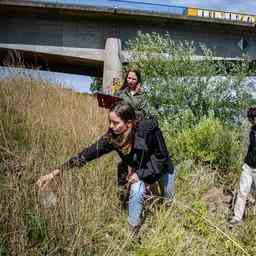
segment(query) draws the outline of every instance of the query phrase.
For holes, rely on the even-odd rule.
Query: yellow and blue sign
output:
[[[238,22],[242,22],[247,23],[254,24],[256,20],[256,16],[254,15],[245,14],[233,12],[221,11],[212,10],[206,9],[194,8],[188,7],[187,10],[187,16],[197,17],[204,18],[208,18],[224,20]]]

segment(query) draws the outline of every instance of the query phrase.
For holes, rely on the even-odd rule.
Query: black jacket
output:
[[[256,126],[254,126],[253,128],[252,126],[249,136],[249,144],[247,154],[244,161],[246,164],[252,168],[256,168]]]
[[[126,164],[133,167],[139,178],[147,183],[151,184],[160,178],[162,174],[168,172],[172,173],[174,169],[168,153],[162,133],[155,121],[151,120],[143,120],[138,123],[134,132],[134,143],[131,151],[128,155],[124,155],[112,142],[111,137],[116,136],[109,131],[95,143],[81,151],[81,152],[67,161],[62,167],[63,168],[81,167],[88,162],[112,151],[115,150]]]

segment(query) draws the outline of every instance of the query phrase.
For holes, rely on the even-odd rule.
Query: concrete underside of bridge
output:
[[[92,49],[80,48],[82,49],[68,47],[46,46],[41,46],[17,44],[0,44],[0,65],[6,66],[10,65],[12,66],[16,64],[30,68],[36,67],[43,70],[47,70],[55,72],[70,73],[81,75],[85,75],[97,77],[103,77],[103,71],[104,59],[105,51],[101,49]]]
[[[5,25],[0,27],[0,64],[6,65],[10,49],[21,52],[25,63],[29,66],[38,66],[43,69],[47,70],[95,76],[103,76],[104,87],[109,86],[114,78],[121,76],[122,63],[126,61],[122,50],[126,49],[126,42],[130,39],[134,39],[139,31],[146,33],[156,32],[162,34],[168,32],[174,41],[193,41],[197,47],[202,43],[214,51],[216,56],[223,58],[240,58],[242,53],[238,46],[238,42],[242,39],[248,42],[247,54],[252,59],[256,59],[256,31],[252,25],[226,23],[210,20],[206,22],[199,19],[191,19],[181,16],[171,16],[131,12],[123,10],[103,9],[94,7],[61,5],[57,4],[39,4],[34,1],[11,0],[7,1],[1,0],[0,5],[0,23]],[[201,55],[200,46],[196,54]],[[112,38],[108,43],[107,38]]]

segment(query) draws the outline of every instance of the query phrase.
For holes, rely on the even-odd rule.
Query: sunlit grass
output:
[[[116,192],[116,163],[115,154],[111,154],[93,162],[80,169],[76,169],[65,172],[62,178],[52,183],[48,190],[57,194],[57,206],[50,208],[43,208],[40,203],[40,195],[35,184],[40,175],[48,173],[68,158],[90,144],[105,132],[107,125],[107,114],[105,110],[98,108],[95,98],[40,81],[18,77],[0,81],[0,209],[0,255],[148,255],[247,255],[240,249],[244,248],[249,255],[253,255],[255,251],[256,232],[252,209],[248,213],[250,218],[247,219],[245,225],[232,232],[226,226],[227,209],[220,209],[217,214],[210,212],[202,198],[202,193],[215,186],[215,171],[203,166],[186,165],[178,167],[177,188],[176,199],[170,209],[158,204],[154,207],[147,206],[148,212],[146,220],[141,231],[141,243],[132,242],[128,227],[126,211],[122,210]],[[227,236],[223,235],[217,228],[221,229]],[[241,247],[236,246],[235,240]]]

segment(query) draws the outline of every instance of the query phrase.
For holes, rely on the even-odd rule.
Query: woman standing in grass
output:
[[[144,202],[144,196],[147,184],[152,184],[159,180],[161,185],[163,196],[166,201],[172,199],[173,195],[173,187],[174,180],[172,175],[174,171],[162,134],[159,128],[153,120],[144,120],[137,122],[134,109],[127,103],[122,102],[115,105],[110,109],[109,116],[109,130],[97,142],[86,148],[75,156],[71,158],[59,168],[54,170],[50,174],[40,177],[37,184],[41,190],[44,190],[51,180],[56,176],[60,175],[63,170],[75,167],[80,167],[84,165],[88,162],[112,151],[116,151],[124,163],[129,166],[129,172],[127,176],[127,180],[130,187],[130,191],[128,205],[128,221],[134,233],[137,234],[142,221],[142,214]]]
[[[115,95],[122,98],[124,101],[128,103],[134,108],[136,115],[137,120],[146,119],[151,119],[152,117],[151,112],[150,114],[149,106],[144,93],[143,91],[142,84],[141,75],[139,71],[135,69],[129,69],[125,77],[124,82],[122,86],[118,92],[117,91]]]

